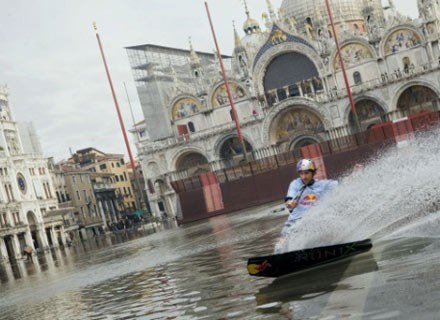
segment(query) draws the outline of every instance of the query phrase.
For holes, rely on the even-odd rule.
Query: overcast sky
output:
[[[0,83],[9,86],[11,107],[16,120],[22,122],[32,122],[37,131],[45,156],[52,156],[59,160],[69,157],[69,148],[73,151],[89,147],[94,147],[108,153],[127,153],[123,140],[92,23],[96,21],[127,130],[133,124],[124,87],[126,83],[136,122],[142,120],[142,114],[126,53],[124,47],[145,44],[153,44],[188,49],[188,37],[192,38],[194,49],[211,53],[214,47],[203,0],[0,0],[1,18]],[[207,0],[222,53],[231,54],[233,47],[233,37],[232,20],[242,36],[241,27],[246,17],[242,0]],[[417,14],[416,0],[395,0],[396,7],[403,13],[415,18]],[[266,0],[248,0],[249,9],[252,17],[260,21],[262,12],[267,11]],[[283,0],[272,0],[273,7],[278,8]],[[132,154],[138,153],[132,145]]]

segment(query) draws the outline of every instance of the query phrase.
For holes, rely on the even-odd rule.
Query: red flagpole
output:
[[[93,25],[96,35],[100,51],[104,65],[106,73],[110,86],[111,92],[117,113],[121,130],[123,135],[124,140],[129,157],[130,163],[134,174],[136,177],[136,169],[135,164],[127,136],[122,116],[120,110],[119,106],[114,89],[110,74],[104,53],[103,49],[97,29],[95,22]]]
[[[339,60],[341,68],[343,75],[344,81],[348,96],[352,113],[353,113],[354,118],[358,131],[361,131],[359,120],[357,114],[355,107],[354,101],[347,77],[345,66],[341,53],[337,35],[335,29],[333,18],[330,5],[329,0],[326,0],[326,5],[329,18],[332,29],[333,34],[336,47]]]
[[[225,83],[225,85],[233,116],[233,120],[234,120],[238,137],[243,149],[244,160],[247,160],[246,147],[241,131],[240,127],[240,123],[237,114],[235,106],[230,89],[228,78],[225,71],[222,58],[213,26],[207,2],[205,0],[205,6],[210,26],[213,38],[215,43],[217,56],[219,61],[223,79]]]

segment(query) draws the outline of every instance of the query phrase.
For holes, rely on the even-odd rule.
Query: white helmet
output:
[[[297,167],[297,172],[308,171],[310,171],[315,172],[317,169],[313,161],[309,159],[301,159],[297,164],[296,169]]]

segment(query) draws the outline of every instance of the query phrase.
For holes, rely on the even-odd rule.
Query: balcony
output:
[[[27,230],[27,225],[22,221],[20,221],[13,225],[12,225],[9,223],[4,224],[0,225],[0,237],[3,237],[10,234],[26,232]]]
[[[102,218],[97,216],[93,216],[95,217],[84,217],[80,219],[78,219],[78,225],[86,227],[89,226],[98,225],[102,225],[103,223]]]

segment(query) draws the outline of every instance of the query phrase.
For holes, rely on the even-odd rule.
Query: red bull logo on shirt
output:
[[[302,198],[299,202],[301,205],[308,206],[313,206],[317,200],[317,198],[315,194],[311,193]]]

